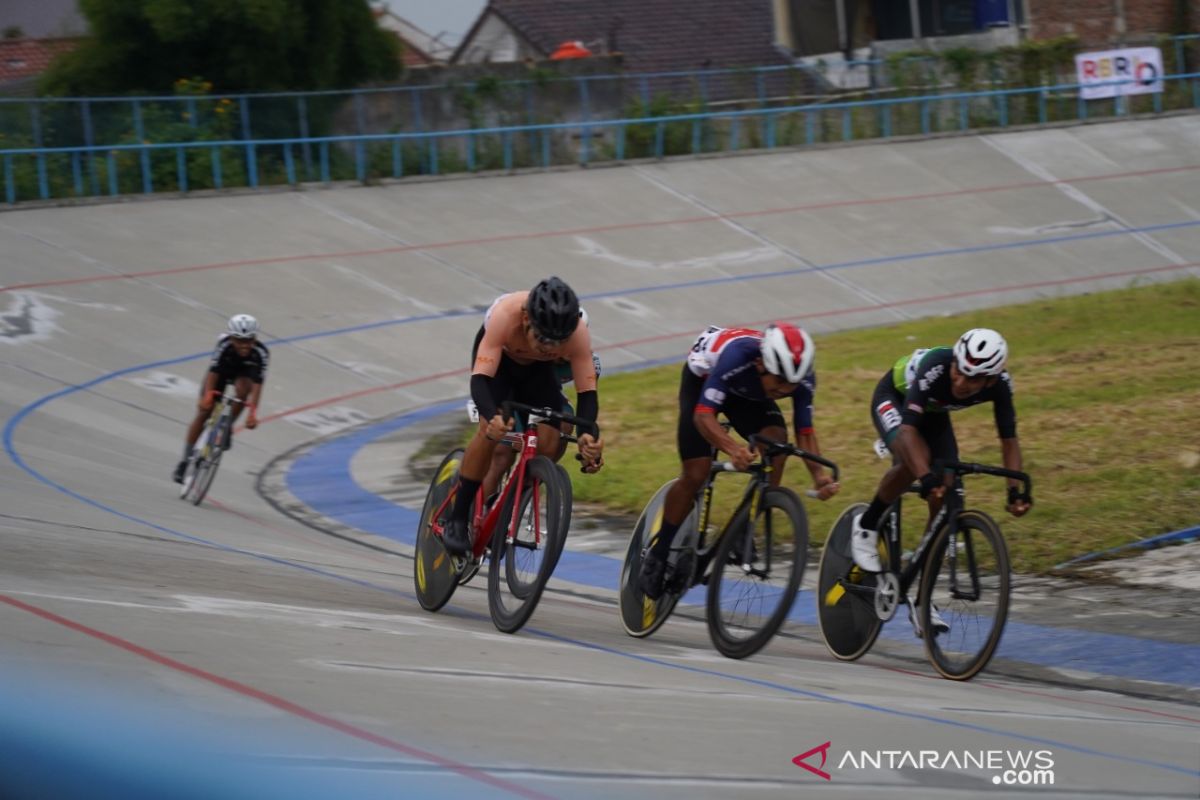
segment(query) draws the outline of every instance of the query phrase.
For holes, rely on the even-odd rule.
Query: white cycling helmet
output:
[[[811,371],[815,353],[815,347],[809,334],[800,328],[783,322],[770,324],[764,332],[760,347],[763,363],[767,371],[783,379],[788,383],[797,384]]]
[[[246,314],[236,314],[229,319],[227,327],[229,334],[235,338],[244,339],[254,338],[257,334],[259,330],[259,323],[253,316]]]
[[[994,330],[982,328],[968,330],[953,346],[953,352],[958,369],[963,374],[969,377],[985,375],[994,376],[1001,374],[1004,370],[1007,358],[1007,344],[1003,337]]]

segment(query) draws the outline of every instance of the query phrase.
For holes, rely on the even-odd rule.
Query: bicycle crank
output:
[[[877,582],[874,599],[877,617],[882,621],[889,621],[895,615],[900,597],[899,582],[895,574],[890,571],[877,575]]]

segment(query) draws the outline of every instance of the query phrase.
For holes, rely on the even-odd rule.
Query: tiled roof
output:
[[[596,53],[605,52],[611,40],[615,40],[615,50],[622,54],[624,69],[630,72],[646,72],[792,63],[774,45],[774,28],[771,0],[490,0],[488,7],[548,57],[564,40],[580,40]]]
[[[38,75],[45,71],[54,57],[60,53],[74,48],[79,40],[75,39],[0,39],[0,83]]]

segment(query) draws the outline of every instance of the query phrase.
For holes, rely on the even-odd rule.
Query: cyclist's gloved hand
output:
[[[745,446],[740,446],[728,452],[731,461],[736,469],[740,471],[746,471],[755,460],[755,453]]]
[[[583,471],[589,473],[597,472],[603,466],[603,439],[597,439],[590,434],[584,433],[578,437],[579,458],[583,463]]]
[[[1021,492],[1018,487],[1012,486],[1008,486],[1008,502],[1006,508],[1009,512],[1015,516],[1022,516],[1030,510],[1033,504],[1033,500],[1030,494]]]
[[[485,435],[489,440],[497,442],[503,439],[506,433],[512,429],[515,421],[512,419],[505,420],[501,414],[497,413],[488,423]]]
[[[930,495],[943,486],[938,477],[932,472],[928,472],[919,478],[920,487],[919,494],[922,499],[928,499]]]
[[[840,485],[833,481],[832,477],[826,474],[822,474],[814,479],[814,487],[817,492],[817,499],[822,500],[826,500],[836,494],[840,489]]]

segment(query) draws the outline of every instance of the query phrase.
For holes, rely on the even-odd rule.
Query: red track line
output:
[[[495,777],[479,769],[397,741],[338,720],[250,686],[189,665],[121,638],[78,623],[48,611],[1,594],[0,601],[49,621],[106,643],[167,668],[183,673],[260,702],[297,717],[372,744],[443,767],[471,780],[532,800],[550,800],[550,796]]]
[[[340,259],[457,247],[464,247],[515,241],[699,223],[846,207],[918,201],[1033,188],[1041,188],[1095,181],[1149,176],[1198,170],[1200,165],[1186,166],[1094,175],[1051,181],[1029,181],[944,191],[825,202],[768,209],[676,218],[671,220],[616,223],[598,226],[501,235],[363,250],[310,254],[297,254],[228,261],[144,271],[51,280],[0,286],[0,293],[28,289],[119,280],[127,280],[235,267],[299,262],[323,259]]]

